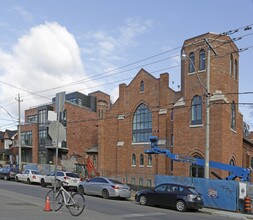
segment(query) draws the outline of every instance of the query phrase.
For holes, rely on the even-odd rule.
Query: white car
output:
[[[61,181],[64,187],[67,188],[76,188],[80,181],[80,178],[78,174],[77,173],[62,171],[57,171],[56,179]],[[47,174],[47,175],[42,178],[41,179],[41,186],[43,187],[47,187],[45,186],[50,185],[52,186],[54,182],[55,178],[55,171],[52,171]]]
[[[37,183],[40,184],[41,182],[41,178],[45,177],[37,170],[32,170],[28,169],[26,170],[22,173],[20,173],[15,176],[15,180],[18,182],[20,181],[25,182],[29,184],[33,183]]]

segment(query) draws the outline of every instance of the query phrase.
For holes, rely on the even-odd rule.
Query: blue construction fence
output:
[[[155,184],[156,186],[160,184],[165,182],[174,183],[191,186],[195,187],[198,192],[202,194],[204,202],[204,206],[210,208],[225,210],[232,211],[237,211],[244,212],[244,200],[239,198],[239,182],[235,181],[222,180],[210,179],[199,178],[185,177],[173,176],[155,175]],[[253,187],[251,183],[247,183],[247,195],[253,196]]]

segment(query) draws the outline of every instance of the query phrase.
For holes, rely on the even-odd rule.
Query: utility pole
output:
[[[206,96],[206,120],[205,139],[205,168],[204,170],[205,178],[209,178],[209,164],[210,158],[209,160],[210,142],[210,59],[210,50],[212,50],[217,57],[217,53],[216,52],[208,41],[209,40],[205,39],[206,44],[208,45],[207,54],[207,73]]]
[[[16,99],[18,102],[18,146],[19,150],[18,161],[19,168],[20,170],[22,169],[22,165],[21,162],[22,164],[21,157],[22,156],[21,149],[22,151],[21,146],[21,117],[20,104],[22,100],[21,101],[20,96],[18,93],[18,98]]]

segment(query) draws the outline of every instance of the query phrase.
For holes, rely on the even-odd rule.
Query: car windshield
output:
[[[199,194],[198,193],[194,188],[190,187],[189,188],[188,187],[189,191],[195,194]]]
[[[40,175],[41,173],[38,171],[31,171],[33,175],[34,174]]]
[[[109,179],[112,183],[117,184],[123,184],[123,183],[117,180],[111,179]]]
[[[78,174],[74,173],[66,173],[66,176],[74,178],[79,178]]]

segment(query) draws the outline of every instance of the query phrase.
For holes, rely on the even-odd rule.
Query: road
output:
[[[174,210],[148,206],[142,206],[131,200],[110,199],[106,200],[99,197],[89,196],[85,196],[87,205],[81,216],[75,218],[75,219],[104,220],[119,220],[123,219],[156,220],[156,219],[163,220],[167,219],[174,220],[196,220],[210,220],[214,219],[223,220],[229,218],[226,216],[211,215],[210,213],[204,211],[194,212],[189,212],[181,213]],[[47,212],[43,211],[45,204],[44,198],[49,188],[43,188],[37,185],[29,185],[12,181],[8,181],[0,180],[0,217],[1,220],[12,220],[16,219],[23,220],[23,219],[30,220],[36,219],[37,220],[43,219],[44,220],[50,219],[61,220],[72,218],[72,217],[64,206],[59,212]]]

